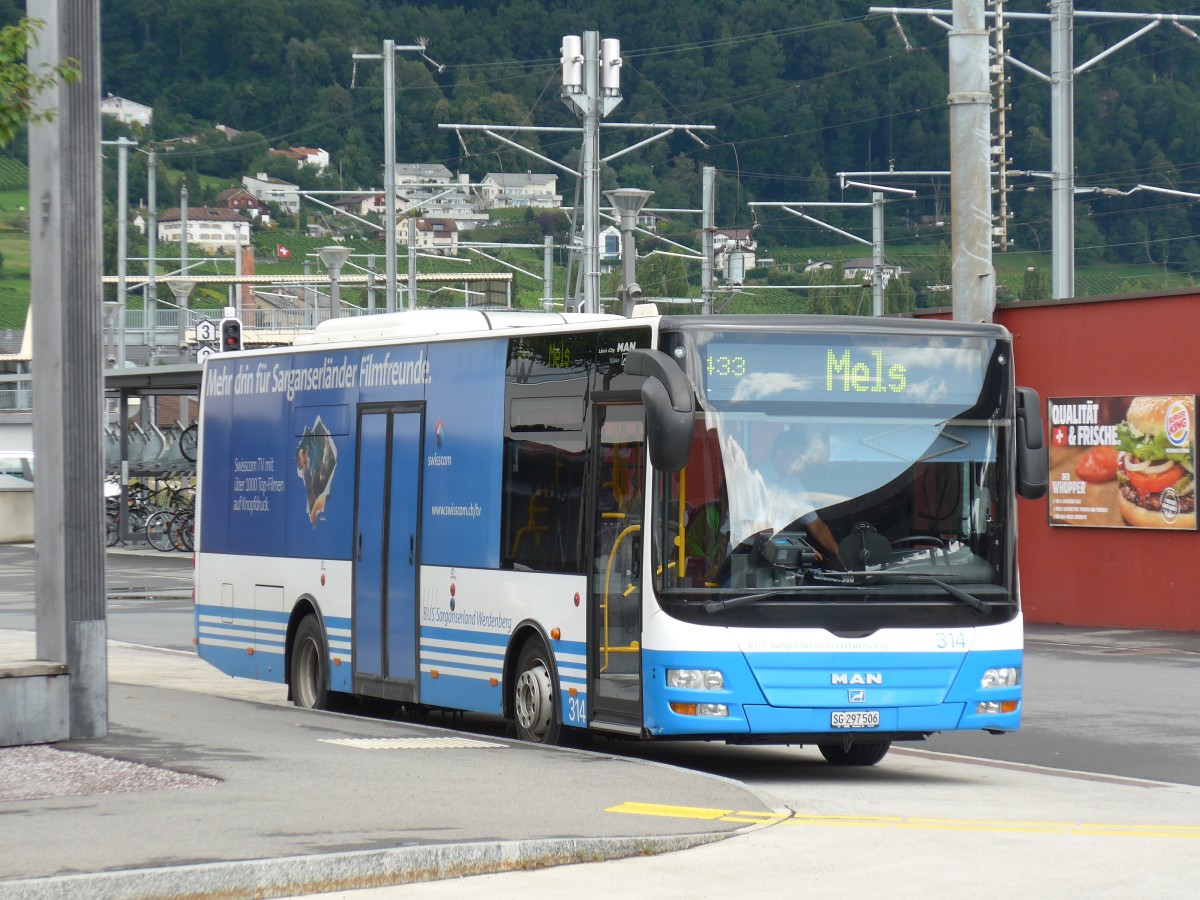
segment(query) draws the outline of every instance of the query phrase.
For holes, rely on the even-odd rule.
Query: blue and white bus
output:
[[[631,316],[435,310],[329,321],[291,347],[214,356],[206,363],[201,400],[195,635],[199,655],[229,675],[286,683],[296,705],[320,708],[344,694],[507,717],[523,740],[551,743],[587,731],[632,738],[815,744],[833,764],[873,765],[894,742],[950,730],[1013,731],[1020,725],[1023,641],[1015,540],[1016,494],[1035,498],[1045,491],[1046,464],[1037,394],[1014,385],[1011,337],[1001,326],[932,321],[794,316],[661,316],[648,304]]]

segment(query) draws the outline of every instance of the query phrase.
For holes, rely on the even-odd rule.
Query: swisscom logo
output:
[[[436,449],[434,453],[428,455],[426,461],[427,467],[447,467],[452,465],[452,455],[441,453],[444,442],[444,425],[443,420],[439,419],[435,424],[434,429],[434,433]]]

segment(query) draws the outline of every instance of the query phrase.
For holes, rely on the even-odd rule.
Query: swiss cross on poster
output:
[[[277,258],[281,259],[285,259],[290,258],[290,249],[282,245],[277,245]]]

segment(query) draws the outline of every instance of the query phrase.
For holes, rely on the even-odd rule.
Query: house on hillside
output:
[[[197,207],[187,209],[187,237],[189,248],[197,248],[211,254],[222,251],[233,255],[239,247],[250,245],[251,222],[240,213],[230,209],[210,207]],[[160,243],[180,243],[183,232],[181,210],[173,207],[159,216],[157,224],[158,239]]]
[[[268,152],[272,155],[293,159],[299,164],[311,166],[322,172],[326,170],[330,163],[330,157],[326,150],[318,148],[296,147],[290,147],[279,149],[272,149]]]
[[[451,219],[419,218],[415,220],[415,248],[419,251],[430,252],[448,255],[457,255],[459,240],[457,224]],[[400,226],[397,230],[397,240],[400,245],[407,247],[409,242],[409,220],[406,218],[401,220]]]
[[[137,125],[143,127],[149,127],[154,112],[151,107],[108,93],[100,102],[100,113],[116,119],[126,125]]]
[[[330,205],[351,215],[360,216],[372,214],[382,216],[386,211],[386,198],[384,192],[373,194],[349,194],[332,199]]]
[[[397,163],[394,168],[396,186],[399,190],[405,186],[418,185],[449,185],[455,181],[453,174],[444,165],[425,163]]]
[[[622,253],[620,229],[613,225],[608,225],[599,232],[600,263],[602,271],[609,271],[620,265]]]
[[[556,190],[557,179],[556,175],[526,173],[487,173],[480,183],[479,194],[487,208],[559,208],[562,204],[562,198]]]
[[[398,213],[413,212],[431,220],[453,219],[459,231],[487,225],[489,218],[472,195],[468,175],[454,176],[443,164],[396,164],[395,171]]]
[[[245,188],[232,188],[221,192],[217,197],[215,203],[216,207],[242,212],[257,218],[261,216],[269,216],[269,208],[267,204],[256,197]]]
[[[265,173],[258,173],[255,177],[243,176],[242,181],[247,191],[260,201],[270,204],[274,204],[292,215],[298,214],[300,209],[300,202],[297,185],[278,179],[270,177]]]

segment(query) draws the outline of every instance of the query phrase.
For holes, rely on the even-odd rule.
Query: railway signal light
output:
[[[224,318],[220,324],[220,348],[221,352],[239,351],[243,349],[242,324],[238,318]]]

